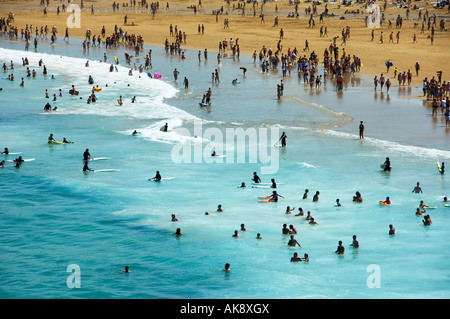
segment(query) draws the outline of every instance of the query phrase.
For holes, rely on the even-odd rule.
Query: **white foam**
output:
[[[128,75],[130,68],[119,65],[113,65],[118,71],[108,72],[111,64],[98,61],[89,61],[89,67],[85,66],[87,59],[32,52],[27,52],[0,48],[0,60],[12,61],[17,65],[22,65],[22,57],[28,57],[31,66],[38,65],[39,59],[43,61],[48,70],[48,76],[55,75],[55,83],[59,84],[63,94],[55,103],[59,111],[51,114],[78,114],[112,116],[127,116],[142,119],[162,119],[177,118],[183,120],[194,120],[198,118],[184,111],[164,103],[164,99],[174,97],[179,90],[162,80],[149,78],[147,74],[134,71],[132,76]],[[103,90],[95,93],[98,99],[95,103],[86,104],[92,88],[97,85]],[[68,90],[71,89],[71,85],[75,85],[76,90],[80,92],[78,96],[68,100]],[[119,106],[117,101],[120,95],[124,101],[123,106]],[[88,83],[89,74],[94,78],[94,85]],[[131,97],[136,96],[137,103],[131,103]]]

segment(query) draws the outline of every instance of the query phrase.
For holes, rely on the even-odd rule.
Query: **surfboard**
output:
[[[272,185],[272,183],[251,183],[251,185],[258,185],[256,186],[261,185]],[[279,184],[278,182],[275,184],[280,185],[286,184],[284,182],[280,182]]]
[[[379,201],[379,204],[383,205],[387,205],[385,206],[390,205],[382,201]]]
[[[88,159],[91,161],[100,160],[107,160],[112,158],[106,157],[98,157],[96,158],[92,158]]]
[[[35,159],[36,158],[32,158],[28,159],[21,159],[25,162],[34,161]],[[13,162],[16,160],[6,160],[9,162]]]
[[[272,203],[276,203],[274,201],[266,200],[260,200],[257,202],[264,203],[270,203],[268,202]]]
[[[170,180],[176,178],[174,177],[164,177],[166,178],[161,178],[161,180]]]
[[[385,164],[381,164],[380,167],[380,168],[384,170],[386,166]],[[392,170],[392,167],[389,169]]]
[[[7,154],[2,153],[2,155],[15,155],[22,154],[22,152],[12,152],[14,153],[10,152]]]
[[[209,104],[204,104],[206,103],[199,102],[199,106],[203,107],[207,106],[211,106],[210,102]]]
[[[252,186],[252,188],[271,188],[271,186],[266,185],[263,185],[259,186]]]
[[[165,131],[165,125],[161,127],[160,126],[160,131],[163,132]]]
[[[450,204],[444,204],[444,207],[450,207]]]
[[[215,157],[222,158],[227,156],[225,155],[213,155],[210,157]]]
[[[65,143],[56,141],[52,140],[53,141],[48,141],[49,144],[67,144]]]
[[[436,162],[438,170],[442,175],[442,171],[441,166],[439,162]]]
[[[102,169],[98,170],[94,170],[94,172],[112,172],[121,171],[118,169]]]
[[[435,209],[438,207],[434,207],[433,207],[426,206],[422,208],[426,209]],[[419,206],[419,208],[420,208],[420,207]]]

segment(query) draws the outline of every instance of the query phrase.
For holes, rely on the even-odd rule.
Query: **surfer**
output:
[[[53,136],[53,134],[49,134],[51,135],[48,137],[48,143],[56,142],[56,141]]]
[[[271,179],[272,185],[269,187],[273,188],[277,188],[275,181],[275,179]]]
[[[166,124],[162,127],[161,131],[164,132],[168,132],[168,123],[164,123]]]
[[[261,180],[259,176],[258,176],[256,172],[253,173],[253,177],[252,179],[254,183],[261,183]]]
[[[415,187],[412,192],[415,193],[423,193],[422,189],[419,182],[418,181]]]
[[[133,135],[137,135],[141,133],[136,130],[134,130],[132,134]]]
[[[3,168],[5,163],[5,162],[3,159],[0,163],[0,167]]]
[[[120,106],[124,105],[123,104],[122,96],[121,95],[117,101]]]
[[[284,197],[276,193],[278,192],[274,191],[273,192],[271,196],[270,194],[270,198],[269,201],[272,202],[276,202],[278,201],[278,197],[280,197],[284,198]]]
[[[386,159],[383,165],[384,166],[384,170],[385,172],[387,171],[391,171],[390,160],[387,156]]]
[[[73,143],[74,142],[67,141],[65,137],[64,137],[62,142],[65,144]]]
[[[390,198],[388,197],[387,196],[385,201],[381,201],[379,202],[387,205],[391,204]]]
[[[161,181],[161,176],[159,172],[160,171],[156,171],[156,173],[155,177],[154,177],[148,180]]]
[[[20,156],[14,160],[15,164],[15,168],[16,166],[17,168],[21,166],[20,165],[25,161],[22,159],[22,156]]]
[[[89,152],[89,148],[88,150],[87,148],[83,154],[83,157],[84,161],[87,161],[91,159],[91,156]]]
[[[285,132],[283,132],[279,140],[281,141],[282,148],[283,147],[287,146],[286,145],[286,140],[287,136],[286,136]]]
[[[339,199],[336,199],[336,204],[335,205],[336,207],[340,207],[341,206],[340,201]]]
[[[395,233],[395,229],[391,223],[389,226],[389,235],[394,235]]]
[[[84,164],[83,168],[83,172],[90,171],[94,172],[93,171],[95,170],[89,168],[88,166],[88,162],[86,161]]]
[[[243,183],[239,186],[237,187],[240,188],[245,188],[246,187],[245,182],[241,182]]]
[[[9,152],[8,148],[5,148],[3,152],[0,154],[8,155],[9,153]]]
[[[49,102],[48,101],[46,105],[45,105],[43,110],[46,111],[51,111],[52,109],[52,108]]]
[[[441,175],[443,175],[445,171],[445,162],[442,162],[441,166],[441,170],[440,171]]]

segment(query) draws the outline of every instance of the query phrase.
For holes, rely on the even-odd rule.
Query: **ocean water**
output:
[[[14,62],[16,68],[1,73],[0,147],[34,160],[15,169],[10,161],[0,171],[0,257],[0,298],[210,298],[273,298],[449,298],[450,207],[442,205],[443,196],[450,196],[449,182],[436,169],[436,162],[449,162],[448,133],[442,118],[432,119],[428,107],[411,96],[420,94],[420,88],[398,89],[394,85],[389,95],[374,92],[370,79],[358,75],[348,81],[342,96],[337,95],[331,81],[319,90],[312,91],[293,75],[284,79],[285,87],[282,101],[276,100],[276,85],[282,80],[280,72],[263,75],[250,57],[224,57],[219,66],[212,51],[207,61],[198,62],[196,51],[186,51],[186,60],[166,55],[162,47],[152,47],[153,72],[162,74],[162,79],[154,79],[136,71],[129,77],[123,49],[114,51],[96,47],[83,54],[80,41],[72,38],[68,44],[59,39],[55,47],[42,40],[37,52],[25,52],[23,42],[0,41],[0,64]],[[258,203],[258,197],[270,195],[272,188],[251,188],[252,172],[257,172],[266,184],[273,177],[278,183],[277,192],[283,196],[277,203]],[[427,210],[434,224],[426,228],[415,212],[420,200],[437,208]],[[289,237],[281,232],[283,224],[295,226],[301,247],[287,247]],[[319,224],[311,225],[302,217],[284,213],[287,206],[308,210]],[[93,157],[105,157],[109,159],[88,162],[94,172],[82,173],[82,154],[87,147]],[[87,80],[90,74],[101,89],[96,103],[86,104],[91,88]],[[80,288],[71,288],[68,278],[73,274],[68,265],[79,265]],[[212,107],[201,108],[198,104],[208,87],[212,89]],[[22,61],[26,56],[37,73],[36,79],[28,79]],[[228,131],[255,134],[257,138],[227,139]],[[49,145],[46,138],[52,133],[59,142],[64,136],[74,144]],[[290,263],[293,252],[309,255],[310,262]],[[390,156],[393,169],[389,174],[381,172],[380,165]],[[359,140],[357,130],[360,119],[366,124],[366,139]],[[287,135],[287,148],[278,148],[275,144],[283,130]],[[174,177],[158,183],[149,180],[158,169],[163,177]],[[340,239],[346,248],[343,256],[333,254]],[[248,230],[238,238],[231,237],[243,222]],[[220,84],[211,83],[211,73],[220,70]],[[108,71],[115,55],[120,59],[115,72]],[[213,149],[227,156],[211,160],[209,154]],[[358,237],[360,248],[349,247],[353,234]],[[423,194],[411,193],[417,181],[421,183]],[[352,203],[356,191],[362,193],[363,203]],[[73,84],[80,93],[76,98],[67,93]],[[48,101],[58,111],[44,112],[43,107]],[[49,70],[45,77],[38,62],[41,58]],[[389,207],[378,204],[388,196],[393,200]],[[397,229],[394,236],[388,236],[389,223]],[[0,155],[0,160],[13,159],[20,155]],[[311,202],[315,191],[320,191],[319,202]],[[175,82],[172,73],[175,67],[181,72]],[[231,272],[223,272],[224,263],[231,263]],[[269,174],[261,173],[270,165],[276,169]],[[138,65],[145,63],[142,56],[132,60]],[[309,199],[302,200],[304,189],[309,189]],[[189,78],[189,89],[184,90],[183,79]],[[50,98],[60,90],[63,94],[54,101]],[[123,96],[124,106],[117,105],[118,96]],[[11,72],[16,78],[12,83],[6,79]],[[172,222],[170,214],[175,214],[181,221]],[[123,273],[124,266],[130,266],[131,274]],[[184,236],[172,235],[180,227]],[[248,73],[243,77],[241,66],[247,67]],[[222,205],[224,212],[216,213],[217,205]],[[159,131],[166,122],[169,132]],[[19,86],[21,77],[26,78],[24,87]],[[109,62],[101,62],[106,51]],[[338,197],[342,207],[333,206]],[[50,99],[45,98],[45,90],[49,91]],[[244,181],[248,187],[237,188]],[[236,77],[239,85],[230,84]],[[132,136],[134,129],[142,134]]]

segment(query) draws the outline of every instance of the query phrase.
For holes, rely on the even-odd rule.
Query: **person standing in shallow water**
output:
[[[365,129],[363,122],[364,121],[360,121],[359,130],[359,135],[360,139],[364,139],[364,127]]]

